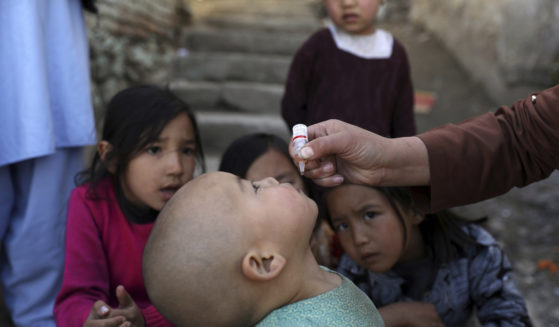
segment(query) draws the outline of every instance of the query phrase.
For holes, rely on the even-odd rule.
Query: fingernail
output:
[[[101,306],[100,311],[101,314],[104,314],[108,312],[110,310],[105,306]]]
[[[308,147],[304,147],[300,150],[299,155],[302,159],[311,159],[314,154],[312,148]]]
[[[338,185],[343,183],[343,177],[338,175],[337,176],[333,176],[333,180],[337,185],[338,183]]]

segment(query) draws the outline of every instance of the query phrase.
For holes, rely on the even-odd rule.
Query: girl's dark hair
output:
[[[288,149],[288,143],[276,135],[264,133],[246,134],[232,142],[225,151],[222,156],[219,168],[220,171],[228,172],[243,178],[245,177],[249,168],[255,160],[271,149],[276,150],[286,156],[291,163],[291,159]]]
[[[112,148],[105,158],[106,162],[115,162],[115,175],[120,176],[125,170],[129,162],[143,149],[150,143],[156,140],[166,125],[180,114],[187,114],[190,120],[194,130],[196,148],[195,152],[196,158],[202,169],[205,173],[205,161],[196,120],[188,105],[178,98],[169,90],[153,85],[139,85],[124,89],[115,95],[108,104],[105,116],[102,135],[101,139],[109,142]],[[96,152],[89,167],[76,175],[75,182],[79,185],[90,182],[89,191],[94,190],[98,182],[109,173],[105,166],[101,161],[100,155]]]
[[[443,264],[463,255],[466,248],[475,245],[475,241],[461,228],[466,224],[474,222],[480,222],[484,218],[473,221],[467,220],[449,210],[444,210],[434,213],[425,214],[424,220],[419,224],[419,228],[425,243],[433,255],[434,259],[437,264]],[[415,204],[411,193],[409,189],[405,187],[370,187],[382,193],[388,201],[398,217],[402,226],[405,226],[403,211],[410,210],[415,210]],[[406,243],[408,237],[406,229],[404,227],[404,243]],[[327,214],[329,223],[333,228],[330,216]]]

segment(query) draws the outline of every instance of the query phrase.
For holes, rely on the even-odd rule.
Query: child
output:
[[[312,200],[288,183],[280,184],[272,178],[251,182],[225,172],[213,172],[197,178],[180,189],[162,211],[147,242],[143,259],[143,273],[149,298],[161,313],[177,326],[383,326],[380,316],[370,299],[346,278],[319,266],[311,252],[309,242],[317,215],[317,206]]]
[[[360,185],[342,185],[328,191],[326,201],[332,225],[346,253],[342,256],[338,271],[356,283],[376,304],[387,326],[412,326],[416,322],[443,323],[447,326],[468,326],[467,322],[474,322],[474,313],[482,326],[524,326],[531,325],[524,302],[513,281],[510,263],[502,250],[488,232],[476,225],[465,221],[448,211],[424,215],[415,210],[409,190],[405,188],[376,188]]]
[[[164,205],[181,186],[192,179],[197,158],[204,171],[204,159],[195,119],[185,103],[176,98],[170,91],[161,89],[155,86],[144,85],[126,89],[115,95],[108,105],[103,128],[102,140],[98,144],[96,154],[89,169],[78,176],[80,186],[74,189],[69,201],[67,223],[65,268],[62,287],[57,297],[54,312],[58,326],[80,326],[97,319],[104,319],[106,323],[122,323],[127,320],[134,324],[153,324],[170,325],[159,314],[150,303],[144,288],[141,272],[141,258],[144,246],[157,215]]]
[[[414,97],[409,65],[405,48],[388,32],[375,27],[375,18],[382,0],[324,0],[328,14],[332,23],[329,27],[318,31],[307,40],[294,56],[289,72],[282,104],[282,116],[290,128],[299,122],[308,125],[334,118],[353,124],[387,137],[397,137],[415,135],[416,129],[413,108]]]
[[[309,196],[310,187],[307,179],[302,177],[290,157],[288,147],[288,143],[276,135],[263,133],[256,133],[243,136],[234,141],[224,152],[219,167],[220,171],[228,172],[251,181],[257,181],[269,177],[273,177],[281,183],[289,183]],[[333,232],[325,221],[318,219],[311,241],[311,248],[319,264],[331,268],[335,267],[336,259],[332,255],[332,242]]]

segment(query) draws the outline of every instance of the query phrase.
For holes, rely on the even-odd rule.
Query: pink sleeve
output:
[[[82,326],[96,300],[101,300],[107,301],[109,297],[109,280],[107,262],[104,252],[99,230],[92,213],[85,200],[85,188],[76,188],[72,193],[69,201],[66,228],[66,242],[64,276],[61,288],[56,299],[54,310],[57,326],[62,327]]]

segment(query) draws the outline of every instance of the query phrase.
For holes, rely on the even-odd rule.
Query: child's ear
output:
[[[116,168],[116,164],[114,159],[107,161],[108,155],[112,150],[112,145],[107,141],[103,140],[98,143],[97,147],[97,151],[100,157],[102,162],[111,174],[115,174]]]
[[[414,225],[418,225],[425,220],[425,215],[422,213],[414,211],[412,211],[410,215],[410,220]]]
[[[266,281],[277,277],[284,267],[286,263],[286,259],[282,255],[271,253],[264,253],[252,251],[245,255],[242,262],[242,271],[245,276],[250,279],[260,281]]]

